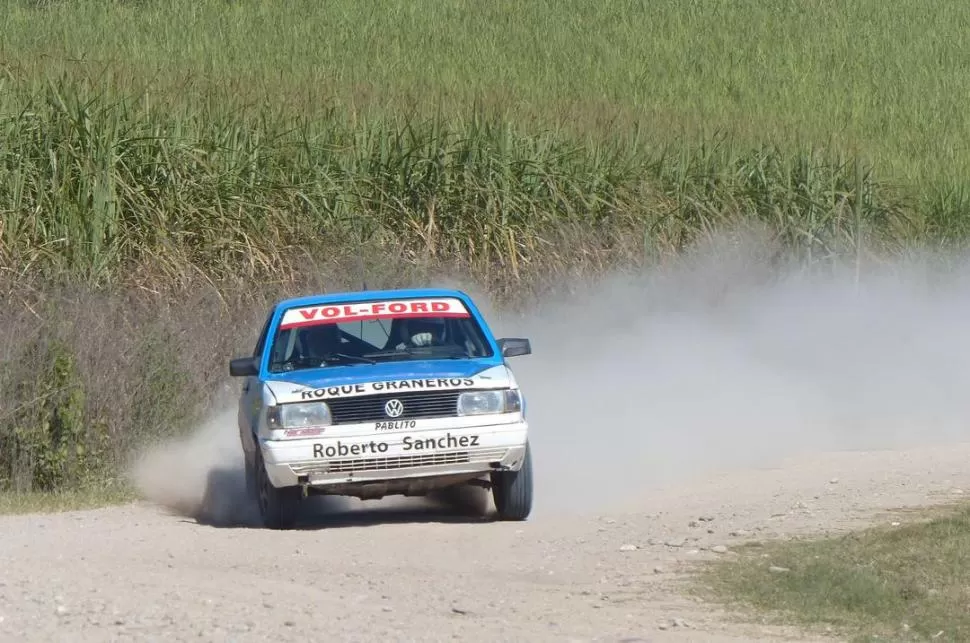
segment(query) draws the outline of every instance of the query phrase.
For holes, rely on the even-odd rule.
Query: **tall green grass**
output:
[[[532,2],[456,0],[286,1],[156,0],[148,3],[105,0],[10,0],[0,16],[0,58],[7,73],[35,84],[61,72],[94,78],[100,86],[139,91],[149,86],[154,101],[177,92],[183,115],[233,114],[250,106],[313,118],[335,105],[360,113],[468,114],[476,102],[498,111],[507,120],[539,127],[561,124],[579,134],[626,137],[625,127],[637,123],[652,142],[683,135],[705,138],[715,132],[730,132],[746,143],[810,144],[863,152],[888,174],[916,182],[944,178],[962,181],[970,169],[970,117],[962,104],[970,91],[970,51],[962,44],[970,24],[970,6],[960,1],[804,0],[733,1],[539,0]]]
[[[105,95],[64,78],[33,94],[17,94],[0,105],[0,209],[4,214],[0,250],[9,269],[43,275],[73,274],[99,284],[146,271],[159,280],[177,280],[188,265],[218,279],[233,274],[261,276],[286,274],[317,253],[349,251],[364,242],[427,261],[457,261],[479,276],[494,271],[519,279],[524,272],[566,267],[581,251],[614,252],[615,260],[633,260],[644,252],[673,252],[714,229],[751,221],[775,230],[790,248],[815,260],[870,249],[892,250],[939,236],[931,216],[912,207],[861,158],[814,151],[787,152],[775,147],[742,148],[724,139],[702,147],[651,145],[637,138],[614,143],[581,141],[561,133],[528,131],[486,116],[409,122],[393,119],[351,119],[338,112],[318,119],[194,118],[178,115],[142,96]]]
[[[966,236],[970,119],[961,102],[970,87],[970,60],[959,43],[970,12],[963,3],[883,3],[875,0],[744,3],[641,2],[479,3],[467,1],[294,2],[160,0],[152,3],[68,0],[57,2],[13,2],[0,18],[2,152],[0,256],[9,270],[78,275],[98,282],[141,271],[166,279],[189,270],[284,274],[300,253],[336,252],[363,237],[413,257],[459,258],[476,272],[512,274],[577,260],[549,249],[583,242],[607,261],[678,247],[711,227],[748,218],[772,225],[790,244],[815,258],[860,245],[861,234],[884,245],[961,242]]]

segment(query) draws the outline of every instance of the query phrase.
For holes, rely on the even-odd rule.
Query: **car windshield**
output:
[[[284,312],[271,346],[269,370],[274,373],[335,365],[370,364],[387,361],[470,358],[492,356],[492,351],[481,328],[459,298],[434,298],[430,299],[402,299],[359,302],[290,308]]]

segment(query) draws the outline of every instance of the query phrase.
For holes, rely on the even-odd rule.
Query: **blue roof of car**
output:
[[[455,289],[435,288],[414,288],[412,289],[367,290],[330,293],[323,293],[281,300],[277,305],[279,309],[305,306],[322,305],[337,302],[349,302],[364,301],[373,299],[447,297],[458,297],[470,299],[464,292]]]

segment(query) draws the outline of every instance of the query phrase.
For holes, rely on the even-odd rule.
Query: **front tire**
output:
[[[295,524],[297,520],[301,502],[301,491],[299,487],[290,487],[278,488],[273,486],[267,474],[261,455],[257,449],[255,460],[253,486],[256,492],[257,500],[261,518],[265,527],[272,529],[291,529]]]
[[[492,495],[499,520],[521,521],[526,519],[531,512],[533,501],[533,482],[531,456],[531,447],[527,444],[523,463],[519,471],[504,471],[492,473]]]

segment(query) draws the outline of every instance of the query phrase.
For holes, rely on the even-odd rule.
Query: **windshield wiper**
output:
[[[360,355],[349,355],[346,353],[328,353],[320,358],[325,364],[333,362],[347,361],[348,360],[352,362],[362,362],[366,364],[376,364],[377,360],[372,359],[368,357],[364,357]]]
[[[385,357],[391,358],[398,357],[412,357],[416,356],[455,359],[468,358],[470,356],[466,350],[460,347],[440,346],[429,346],[425,347],[408,347],[401,349],[390,350],[371,353],[366,353],[367,357],[376,357],[380,358]]]
[[[307,368],[317,368],[331,364],[339,363],[348,361],[372,364],[376,364],[377,361],[366,357],[358,356],[342,353],[329,353],[319,357],[295,356],[281,362],[276,362],[271,365],[271,372],[289,371]]]
[[[325,363],[344,361],[348,360],[371,364],[377,364],[376,360],[372,359],[368,357],[352,355],[344,353],[329,353],[321,357],[321,360]]]
[[[395,357],[410,356],[414,355],[411,349],[397,349],[395,350],[391,350],[368,353],[365,355],[369,358],[378,357]]]

